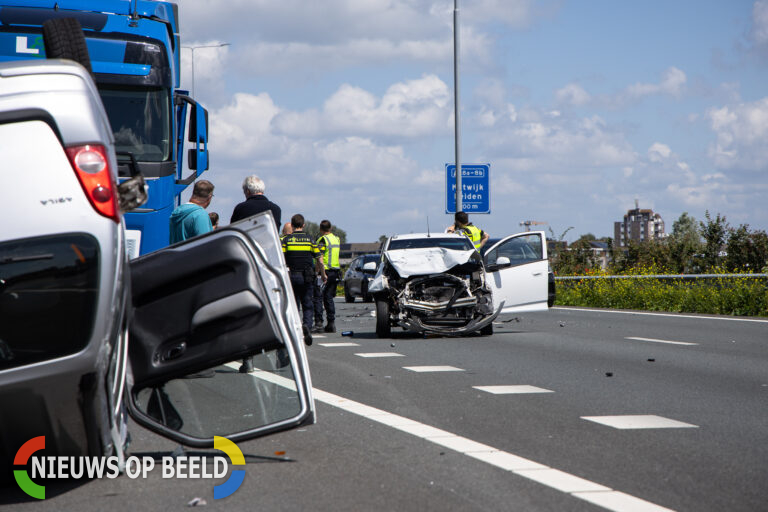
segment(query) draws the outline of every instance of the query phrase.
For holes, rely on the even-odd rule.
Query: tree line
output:
[[[593,241],[606,242],[609,258],[607,273],[634,273],[648,268],[660,273],[695,274],[717,272],[745,272],[768,273],[768,234],[763,230],[751,230],[747,223],[732,228],[721,214],[712,215],[706,210],[704,221],[698,221],[685,211],[673,224],[672,232],[665,238],[657,240],[629,241],[626,247],[619,247],[610,236],[598,239],[591,234],[583,235],[566,249],[562,240],[564,233],[557,240],[552,232],[554,242],[550,244],[552,269],[559,275],[579,275],[601,269],[599,259],[589,243]]]

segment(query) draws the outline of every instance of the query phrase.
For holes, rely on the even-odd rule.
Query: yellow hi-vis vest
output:
[[[326,269],[340,269],[339,259],[340,251],[340,239],[332,233],[325,234],[317,242],[318,247],[322,249],[323,255],[322,261]]]
[[[470,224],[462,228],[462,232],[467,236],[474,245],[475,249],[479,251],[480,247],[480,243],[482,238],[482,231],[474,225]]]

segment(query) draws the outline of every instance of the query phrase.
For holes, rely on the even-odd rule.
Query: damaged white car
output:
[[[448,233],[395,235],[386,241],[382,250],[382,262],[368,290],[376,301],[376,332],[378,337],[390,337],[393,325],[408,331],[454,336],[479,332],[484,335],[493,334],[493,321],[500,314],[548,310],[548,265],[545,232],[526,232],[504,238],[486,251],[484,258],[479,254],[466,236]]]

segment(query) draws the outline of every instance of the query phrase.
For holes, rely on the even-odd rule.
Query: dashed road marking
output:
[[[584,416],[580,418],[618,429],[647,429],[670,428],[697,428],[699,426],[655,415],[618,415],[614,416]]]
[[[672,510],[579,477],[495,448],[410,419],[314,388],[313,393],[315,400],[361,416],[373,421],[389,426],[507,471],[534,481],[615,512],[622,512],[630,510],[634,512],[673,512]],[[295,381],[261,370],[255,370],[250,376],[264,380],[295,390],[296,386]],[[225,365],[235,369],[239,368],[239,363],[229,363]]]
[[[367,358],[377,358],[398,357],[404,357],[404,355],[402,354],[391,352],[381,352],[377,353],[371,352],[369,353],[355,353],[355,355],[360,357]]]
[[[450,372],[465,371],[465,370],[451,366],[411,366],[407,367],[403,367],[404,369],[416,372]]]
[[[659,343],[667,344],[682,345],[689,346],[698,345],[698,343],[688,342],[675,341],[655,339],[650,338],[636,337],[625,337],[625,339],[630,340],[643,341]]]
[[[334,347],[345,347],[360,346],[359,344],[350,342],[332,342],[328,343],[319,343],[318,345],[325,347],[333,348]]]
[[[497,386],[473,386],[473,388],[493,394],[517,394],[540,393],[551,393],[554,391],[529,385],[499,385]]]

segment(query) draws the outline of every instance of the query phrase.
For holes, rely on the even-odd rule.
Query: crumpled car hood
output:
[[[392,266],[403,279],[416,275],[425,275],[445,272],[456,266],[467,263],[476,252],[474,249],[463,251],[441,248],[432,248],[412,249],[393,250],[387,251],[386,254]]]

